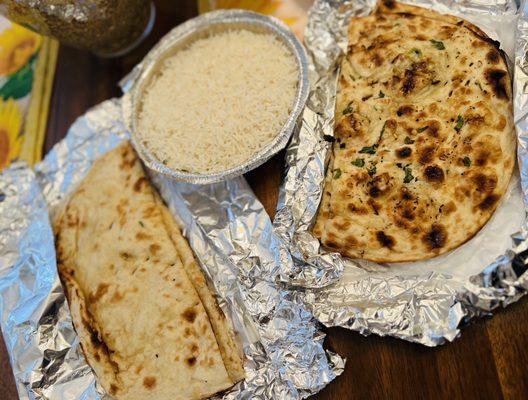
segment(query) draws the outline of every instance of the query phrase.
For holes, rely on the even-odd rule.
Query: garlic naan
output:
[[[323,245],[346,256],[381,262],[394,262],[422,260],[444,253],[462,244],[475,235],[491,216],[507,189],[515,162],[515,138],[512,111],[512,91],[510,77],[504,56],[497,43],[490,39],[478,28],[462,19],[386,0],[372,16],[352,19],[349,29],[349,47],[341,65],[336,104],[335,140],[323,195],[314,230]]]

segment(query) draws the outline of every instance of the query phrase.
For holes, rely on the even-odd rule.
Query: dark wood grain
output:
[[[327,346],[348,358],[345,373],[313,398],[329,400],[338,399],[528,399],[528,302],[524,300],[498,312],[491,318],[479,321],[464,329],[462,336],[451,344],[435,348],[429,348],[391,338],[367,337],[342,329],[328,329]],[[196,14],[195,0],[178,1],[162,0],[156,2],[158,15],[154,31],[145,44],[132,54],[118,60],[101,60],[87,53],[68,48],[61,48],[51,106],[45,149],[47,151],[62,138],[73,121],[90,107],[104,100],[120,94],[117,83],[161,36],[172,27]],[[272,217],[275,212],[279,184],[284,164],[284,154],[280,153],[262,166],[245,175],[255,193]],[[4,344],[0,340],[0,400],[13,400],[18,397]]]

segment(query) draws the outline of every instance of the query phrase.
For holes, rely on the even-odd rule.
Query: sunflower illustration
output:
[[[42,40],[39,35],[19,25],[14,24],[9,28],[0,33],[0,75],[10,75],[18,71],[27,64],[30,59],[36,52],[39,48]]]
[[[11,161],[19,156],[22,142],[22,138],[19,136],[23,120],[22,114],[16,101],[10,98],[9,100],[0,102],[0,170],[8,166]]]

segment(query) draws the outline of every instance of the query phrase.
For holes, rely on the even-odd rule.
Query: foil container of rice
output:
[[[286,146],[294,130],[307,98],[309,89],[307,60],[304,48],[287,25],[275,18],[243,10],[220,10],[201,15],[178,26],[168,33],[147,55],[142,62],[138,64],[122,84],[125,94],[123,98],[123,113],[135,148],[143,162],[152,170],[178,181],[197,184],[208,184],[239,176],[261,165]],[[221,33],[240,29],[252,32],[271,34],[284,44],[296,62],[298,71],[298,80],[295,98],[288,118],[274,139],[241,164],[223,171],[203,174],[195,173],[172,169],[159,160],[139,139],[137,126],[142,97],[153,78],[157,75],[164,60],[179,51],[186,48],[195,41]]]
[[[527,258],[528,254],[528,228],[526,216],[528,201],[528,151],[526,145],[528,134],[528,119],[526,113],[528,101],[528,4],[524,0],[520,6],[513,0],[488,1],[440,1],[416,0],[403,2],[462,17],[480,27],[493,39],[499,41],[508,58],[513,77],[514,118],[518,142],[517,147],[518,165],[503,201],[490,220],[472,240],[453,251],[426,261],[390,264],[380,264],[342,257],[339,253],[324,250],[311,231],[320,204],[331,145],[325,138],[333,136],[337,80],[340,62],[347,47],[347,30],[351,17],[370,15],[377,3],[373,0],[338,1],[334,0],[316,0],[310,12],[305,38],[309,59],[311,90],[300,124],[300,129],[294,135],[286,153],[286,175],[282,184],[274,228],[291,255],[294,263],[282,262],[281,278],[292,286],[298,299],[302,299],[320,322],[329,327],[338,326],[368,334],[396,337],[430,346],[435,346],[455,339],[460,333],[461,327],[475,317],[490,315],[493,310],[519,300],[528,290]]]

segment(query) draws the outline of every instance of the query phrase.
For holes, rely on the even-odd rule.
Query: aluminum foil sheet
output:
[[[64,140],[58,143],[34,171],[21,164],[14,165],[0,174],[0,321],[21,399],[108,399],[83,356],[56,269],[55,249],[50,220],[67,197],[87,173],[93,161],[128,137],[123,121],[120,100],[109,100],[92,109],[73,124]],[[344,360],[334,353],[325,352],[322,345],[324,338],[311,314],[277,283],[281,260],[282,244],[273,232],[271,221],[243,178],[239,178],[207,186],[176,183],[159,174],[152,173],[153,181],[177,218],[185,228],[185,233],[208,278],[215,288],[220,305],[232,320],[244,344],[246,379],[223,395],[223,399],[300,399],[318,391],[344,370]]]
[[[302,45],[288,26],[276,18],[244,10],[218,10],[201,15],[182,24],[170,31],[147,55],[142,62],[137,65],[129,76],[123,80],[122,85],[126,93],[123,99],[125,120],[131,134],[133,144],[141,159],[150,169],[179,181],[197,184],[208,184],[239,176],[261,165],[281,150],[285,148],[290,138],[305,104],[309,92],[308,72],[306,54]],[[290,115],[273,140],[258,151],[242,164],[220,172],[201,174],[172,169],[165,165],[143,144],[137,131],[137,118],[140,112],[143,94],[152,80],[159,72],[160,67],[165,59],[178,51],[187,47],[194,41],[212,35],[234,29],[243,29],[259,33],[263,32],[274,35],[289,51],[296,62],[298,71],[298,80],[295,98],[291,107]]]
[[[495,308],[517,300],[528,291],[528,276],[525,259],[528,254],[526,211],[528,200],[528,42],[528,7],[524,1],[520,9],[513,0],[481,1],[477,0],[403,1],[413,4],[460,16],[478,25],[494,39],[498,40],[510,59],[514,77],[514,112],[519,144],[518,151],[519,165],[501,205],[487,224],[472,240],[450,253],[422,262],[385,265],[349,259],[323,250],[318,241],[310,232],[321,198],[330,144],[322,139],[324,135],[333,136],[333,126],[336,86],[340,61],[347,47],[347,28],[351,17],[367,15],[375,8],[375,0],[316,0],[310,14],[305,36],[312,87],[298,132],[294,135],[286,155],[286,170],[273,227],[292,255],[293,263],[283,263],[281,278],[295,287],[295,296],[304,301],[318,319],[327,326],[340,326],[368,334],[387,335],[432,346],[454,340],[460,334],[460,327],[474,317],[488,314]]]

